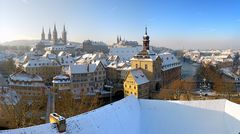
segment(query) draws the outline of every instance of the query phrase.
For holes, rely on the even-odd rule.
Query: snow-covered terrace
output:
[[[173,101],[151,100],[147,100],[141,99],[139,100],[132,96],[130,96],[112,104],[110,104],[90,112],[69,118],[66,120],[67,128],[65,133],[88,134],[239,134],[240,130],[240,105],[231,102],[226,100],[185,101]],[[53,124],[44,124],[41,125],[25,128],[4,131],[0,131],[0,133],[22,133],[26,134],[39,133],[39,134],[58,133],[57,129],[55,128]]]

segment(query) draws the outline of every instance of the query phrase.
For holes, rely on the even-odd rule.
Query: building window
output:
[[[136,64],[136,68],[138,68],[138,64]]]
[[[148,69],[148,67],[146,63],[145,65],[145,69]]]

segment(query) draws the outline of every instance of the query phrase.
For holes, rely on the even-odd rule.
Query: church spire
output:
[[[56,31],[56,24],[54,24],[54,31]]]
[[[54,24],[53,37],[53,44],[56,45],[58,39],[57,35],[56,24]]]
[[[119,36],[117,36],[117,45],[120,41],[119,40]]]
[[[62,37],[64,44],[67,44],[67,33],[65,29],[65,24],[63,27]]]
[[[43,26],[41,36],[41,40],[45,40],[45,37],[44,28]]]
[[[51,34],[51,29],[49,27],[48,39],[50,42],[52,40],[51,37],[52,39]]]

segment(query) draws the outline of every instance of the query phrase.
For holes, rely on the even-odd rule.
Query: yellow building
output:
[[[161,62],[162,62],[160,57],[155,53],[151,52],[149,49],[149,37],[147,34],[147,28],[143,37],[143,50],[136,55],[131,59],[131,68],[134,69],[141,69],[143,72],[147,77],[150,81],[150,86],[149,88],[154,91],[159,91],[159,90],[161,86]]]
[[[175,56],[169,53],[165,53],[158,55],[158,54],[151,51],[149,46],[150,38],[147,34],[147,29],[146,27],[145,34],[143,37],[143,47],[142,51],[141,51],[131,59],[131,69],[135,69],[142,70],[143,74],[146,75],[147,79],[149,80],[149,84],[145,85],[144,84],[144,90],[146,90],[145,88],[148,88],[150,94],[151,93],[158,92],[163,87],[170,84],[173,80],[180,79],[181,75],[181,65],[179,61],[177,60]],[[130,73],[125,80],[124,85],[124,90],[125,96],[132,94],[136,96],[142,96],[142,93],[141,95],[137,94],[142,92],[137,90],[141,90],[143,89],[142,85],[140,89],[136,88],[131,88],[135,86],[139,83],[130,82],[135,80],[131,77],[131,71]]]
[[[126,77],[125,81],[124,82],[124,96],[134,95],[135,96],[138,98],[149,98],[149,81],[141,69],[132,69],[134,70],[130,70]]]

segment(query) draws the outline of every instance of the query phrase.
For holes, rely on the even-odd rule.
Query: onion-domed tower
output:
[[[150,39],[149,41],[150,38],[147,34],[147,27],[145,27],[145,35],[143,37],[143,50],[149,50],[149,45]]]

